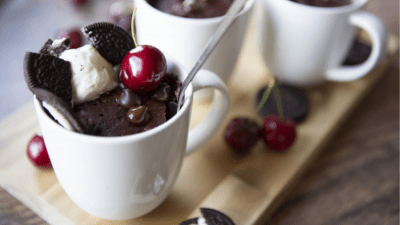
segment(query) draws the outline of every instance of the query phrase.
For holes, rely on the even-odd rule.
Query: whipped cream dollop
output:
[[[100,94],[113,89],[118,85],[118,74],[113,68],[112,64],[102,57],[96,49],[91,45],[86,45],[79,48],[66,50],[58,57],[71,63],[72,81],[72,104],[80,104],[100,97]]]

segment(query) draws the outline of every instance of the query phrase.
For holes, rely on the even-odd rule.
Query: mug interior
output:
[[[305,10],[310,10],[307,12],[313,12],[332,13],[349,12],[363,7],[370,0],[351,0],[351,3],[347,5],[334,7],[324,7],[312,6],[299,3],[291,1],[292,0],[260,0],[263,1],[275,1],[279,2],[280,1],[286,5],[289,6],[295,7],[299,7]]]
[[[47,115],[41,103],[33,96],[36,112],[41,115],[37,115],[43,117],[48,125],[51,126],[58,131],[60,135],[65,135],[66,138],[83,139],[87,140],[92,139],[91,141],[113,143],[111,142],[119,143],[130,142],[136,139],[140,139],[151,136],[162,131],[169,126],[174,123],[182,117],[189,109],[192,100],[193,88],[190,83],[185,92],[185,100],[183,105],[181,109],[171,118],[162,124],[152,129],[139,133],[129,135],[121,136],[106,137],[102,136],[97,136],[86,134],[79,133],[74,131],[71,131],[63,127]],[[167,60],[167,73],[172,73],[177,75],[179,79],[182,83],[188,74],[182,65],[181,65],[174,59],[166,54],[164,54]]]
[[[153,13],[157,16],[160,16],[166,19],[169,19],[173,21],[176,20],[180,22],[180,23],[184,22],[196,24],[218,23],[222,20],[224,16],[215,17],[209,18],[192,18],[182,17],[170,14],[167,13],[157,9],[148,3],[147,0],[134,0],[134,2],[137,1],[142,1],[143,3],[141,6],[145,7],[146,10],[148,10],[148,13]],[[255,0],[248,0],[243,8],[235,17],[239,17],[248,11],[251,7],[254,4]]]

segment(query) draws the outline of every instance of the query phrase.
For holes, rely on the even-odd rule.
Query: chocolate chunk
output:
[[[368,58],[370,54],[372,49],[371,46],[359,41],[360,40],[355,40],[343,64],[344,65],[357,65],[362,63],[366,61]]]
[[[153,96],[152,94],[151,98],[157,101],[164,102],[169,100],[170,95],[171,91],[171,87],[166,83],[162,83],[158,85],[154,91]]]
[[[57,44],[52,41],[54,40],[48,39],[46,42],[43,46],[39,51],[40,54],[44,54],[51,55],[57,57],[59,57],[61,53],[70,48],[71,44],[71,42],[69,38],[64,38],[66,39],[61,39],[61,41],[57,43]]]
[[[24,77],[29,89],[30,89],[32,93],[34,88],[40,88],[45,89],[51,92],[60,98],[68,104],[71,104],[72,95],[71,72],[70,63],[54,56],[27,52],[24,59]]]
[[[142,106],[138,106],[130,108],[127,113],[127,115],[129,119],[130,122],[135,125],[145,125],[150,119],[150,115],[148,111],[148,107],[147,107],[143,105]]]
[[[309,110],[309,102],[307,97],[304,92],[304,90],[298,87],[293,86],[285,84],[278,84],[278,88],[280,93],[282,104],[283,111],[284,115],[290,118],[296,122],[299,123],[304,120]],[[268,98],[264,105],[259,112],[259,116],[265,117],[270,114],[277,114],[278,112],[274,93],[273,91]],[[262,87],[259,91],[257,95],[256,107],[258,106],[263,96],[266,87]]]
[[[136,47],[131,36],[126,30],[111,23],[103,22],[99,23],[94,23],[82,28],[83,33],[102,56],[114,65],[120,64],[125,55],[132,49]]]
[[[125,88],[120,94],[117,99],[117,102],[123,107],[128,109],[133,107],[142,105],[140,97],[135,93],[129,89],[127,89]]]
[[[32,92],[36,97],[39,101],[44,102],[54,107],[71,125],[75,131],[81,133],[85,133],[84,127],[83,125],[76,116],[69,105],[67,103],[51,92],[45,89],[39,88],[32,88]],[[49,113],[53,118],[53,119],[57,121],[57,119],[58,119],[56,115],[52,115]]]

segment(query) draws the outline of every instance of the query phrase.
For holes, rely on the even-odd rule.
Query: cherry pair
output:
[[[264,142],[271,150],[281,152],[287,150],[294,142],[296,135],[296,124],[292,119],[288,118],[283,115],[282,104],[280,97],[278,88],[274,80],[266,90],[257,109],[259,111],[263,106],[267,100],[272,90],[274,90],[274,94],[278,110],[278,115],[274,114],[271,114],[265,117],[262,127],[259,127],[256,122],[247,117],[237,117],[231,120],[224,132],[224,138],[229,147],[237,154],[241,156],[246,155],[258,141],[258,139],[262,138]]]

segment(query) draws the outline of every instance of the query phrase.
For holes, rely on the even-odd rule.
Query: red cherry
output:
[[[71,41],[71,45],[70,47],[71,49],[81,47],[82,43],[82,36],[79,30],[73,30],[69,32],[69,35],[68,35]]]
[[[239,156],[245,156],[258,141],[260,137],[260,129],[256,122],[246,117],[236,117],[231,120],[227,126],[224,132],[224,137],[225,141],[234,153]]]
[[[263,126],[263,139],[266,145],[273,150],[276,151],[282,152],[289,148],[293,143],[295,139],[296,135],[295,122],[289,118],[285,118],[282,123],[277,115],[270,115],[265,118]]]
[[[76,29],[72,29],[70,30],[63,30],[59,31],[57,35],[57,39],[60,39],[69,37],[71,44],[70,49],[74,49],[82,46],[82,35],[80,31],[81,30]]]
[[[120,78],[123,84],[128,88],[135,92],[145,92],[150,91],[160,84],[164,77],[166,73],[166,61],[165,57],[162,52],[158,49],[152,46],[146,45],[141,45],[143,46],[138,46],[127,53],[123,59],[121,63],[120,72]]]
[[[27,146],[27,155],[32,164],[39,168],[50,168],[52,167],[46,147],[44,141],[43,137],[36,134],[32,137]]]

